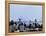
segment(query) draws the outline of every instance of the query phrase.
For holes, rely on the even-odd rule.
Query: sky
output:
[[[42,6],[38,5],[40,6],[36,5],[38,6],[34,5],[26,5],[14,4],[10,4],[10,22],[11,20],[18,21],[18,20],[20,17],[22,21],[27,21],[31,20],[34,21],[35,17],[38,21],[42,21]]]

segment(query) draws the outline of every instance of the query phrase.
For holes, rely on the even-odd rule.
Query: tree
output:
[[[11,20],[10,25],[10,32],[14,32],[14,25],[13,27],[14,22],[15,21]]]
[[[21,18],[19,18],[20,23],[21,22]]]
[[[13,25],[14,23],[13,19],[12,21],[11,19],[10,25]]]
[[[35,23],[33,24],[35,24],[35,28],[37,28],[37,19],[35,19]]]

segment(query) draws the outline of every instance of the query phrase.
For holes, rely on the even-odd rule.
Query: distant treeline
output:
[[[12,29],[13,30],[13,26],[10,25],[14,25],[15,27],[14,29],[16,32],[17,30],[23,31],[23,30],[20,29],[21,28],[20,26],[24,26],[24,31],[27,27],[29,29],[33,28],[33,31],[35,28],[39,28],[38,30],[40,31],[42,31],[42,24],[40,25],[39,23],[37,23],[37,20],[35,19],[35,21],[33,23],[31,23],[31,20],[29,21],[29,25],[26,24],[26,23],[21,21],[21,19],[19,19],[19,21],[15,21],[15,22],[12,20],[9,22],[9,26],[11,26],[10,28],[10,31]],[[22,28],[23,28],[23,27]],[[29,31],[30,31],[30,30]]]

